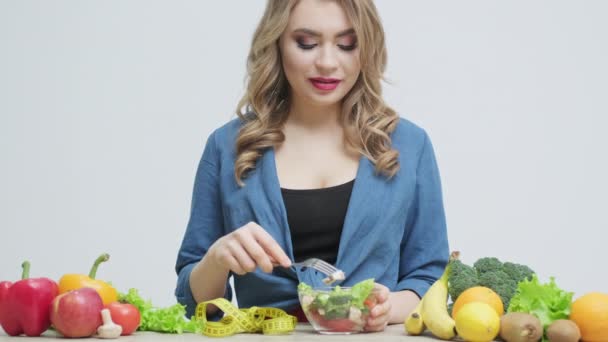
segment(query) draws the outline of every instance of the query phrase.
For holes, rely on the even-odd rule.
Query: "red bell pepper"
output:
[[[18,281],[13,284],[7,281],[0,283],[0,323],[7,334],[13,336],[24,334],[28,336],[39,336],[50,327],[50,308],[52,300],[58,295],[58,284],[49,278],[42,278],[28,279],[30,266],[29,262],[25,261],[22,265],[23,270],[22,275],[22,280]]]

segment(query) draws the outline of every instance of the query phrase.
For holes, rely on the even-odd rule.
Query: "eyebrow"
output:
[[[294,30],[294,33],[302,33],[310,35],[317,37],[321,37],[323,35],[322,34],[316,31],[309,29],[303,28],[299,28]],[[334,36],[336,37],[341,37],[353,34],[355,34],[355,30],[352,28],[350,28],[339,32]]]

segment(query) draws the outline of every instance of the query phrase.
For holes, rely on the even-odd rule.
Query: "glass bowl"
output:
[[[317,332],[324,334],[347,334],[358,333],[363,331],[368,317],[370,308],[375,305],[375,295],[373,291],[367,298],[357,298],[351,287],[318,287],[304,291],[298,290],[298,294],[301,307],[307,318],[310,323]]]

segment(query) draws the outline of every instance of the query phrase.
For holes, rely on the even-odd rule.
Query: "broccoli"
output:
[[[501,270],[497,270],[493,271],[488,271],[484,273],[479,275],[479,285],[484,286],[490,288],[497,293],[500,297],[503,303],[504,309],[508,308],[509,303],[516,291],[518,283],[513,279],[505,272]]]
[[[454,303],[458,297],[462,292],[471,287],[477,286],[478,280],[477,272],[474,268],[463,263],[459,260],[451,261],[451,267],[448,278],[449,282],[449,291],[450,297]]]
[[[486,257],[478,259],[473,266],[477,271],[479,275],[480,275],[486,272],[503,270],[502,269],[503,267],[503,263],[498,259],[494,257]]]
[[[498,259],[494,257],[484,257],[477,260],[472,267],[465,264],[458,260],[452,262],[452,266],[449,275],[449,292],[452,302],[455,302],[459,295],[467,289],[476,286],[484,286],[490,288],[498,294],[503,302],[504,308],[507,309],[510,301],[516,291],[518,283],[525,279],[531,279],[534,271],[527,266],[510,262],[503,263]]]
[[[531,280],[535,272],[527,266],[519,264],[508,262],[503,263],[503,271],[508,274],[511,279],[518,283],[524,280]]]

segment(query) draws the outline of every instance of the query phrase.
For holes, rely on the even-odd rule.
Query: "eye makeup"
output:
[[[307,36],[299,36],[295,38],[298,45],[298,47],[305,50],[309,50],[313,48],[317,45],[316,41]]]
[[[351,51],[357,48],[357,40],[353,33],[350,35],[340,37],[338,42],[336,45],[341,49],[345,51]],[[298,35],[295,39],[298,47],[304,50],[308,50],[312,49],[318,45],[317,40],[312,37],[308,35]]]
[[[351,51],[355,49],[357,46],[357,40],[355,35],[354,34],[350,34],[350,35],[342,37],[340,39],[337,45],[343,50],[347,51]]]

